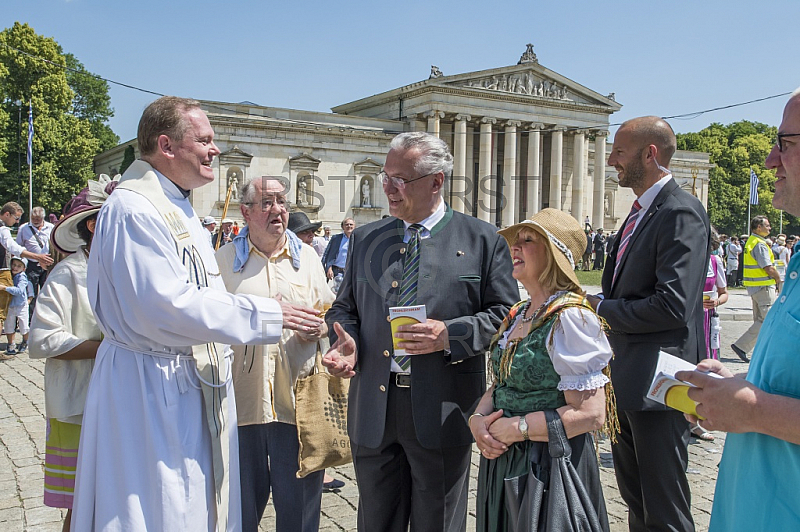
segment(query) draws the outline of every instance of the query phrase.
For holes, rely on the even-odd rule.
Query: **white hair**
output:
[[[413,149],[419,150],[420,155],[415,164],[415,171],[421,175],[427,175],[442,172],[446,178],[451,178],[453,166],[453,157],[446,143],[434,135],[424,132],[408,132],[400,134],[393,138],[390,144],[390,150],[406,151]]]
[[[262,181],[262,189],[263,191],[265,181],[270,180],[278,181],[284,188],[284,194],[289,191],[284,177],[279,176],[255,176],[248,179],[239,186],[239,196],[241,204],[250,204],[254,203],[256,199],[255,196],[256,192],[255,183],[257,181]]]

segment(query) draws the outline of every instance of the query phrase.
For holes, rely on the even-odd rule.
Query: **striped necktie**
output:
[[[424,227],[420,224],[411,224],[408,229],[410,236],[406,250],[403,275],[400,287],[399,306],[410,306],[416,304],[417,286],[419,274],[420,252],[420,234]],[[411,364],[411,357],[407,355],[395,356],[394,359],[403,371],[408,371]]]
[[[612,282],[612,286],[616,280],[623,257],[633,232],[633,230],[639,215],[641,208],[637,198],[633,204],[623,231],[618,249]]]

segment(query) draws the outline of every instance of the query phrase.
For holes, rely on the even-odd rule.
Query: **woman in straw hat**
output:
[[[93,181],[65,206],[64,215],[51,232],[51,247],[69,255],[54,267],[38,297],[31,326],[30,358],[47,358],[45,365],[45,390],[47,429],[44,486],[44,502],[47,506],[69,509],[62,529],[68,531],[70,526],[78,447],[87,388],[102,335],[91,310],[86,287],[87,262],[97,216],[102,204],[117,184],[119,176],[113,180],[102,174],[97,181]]]
[[[542,442],[549,441],[544,410],[555,409],[560,416],[572,448],[572,461],[588,492],[602,529],[609,529],[591,432],[602,428],[610,434],[615,417],[607,367],[612,355],[601,321],[588,304],[574,271],[576,260],[581,256],[587,242],[581,224],[567,213],[547,208],[529,219],[499,232],[510,244],[514,276],[525,288],[530,297],[512,308],[491,343],[489,369],[494,381],[469,419],[469,425],[482,455],[479,476],[477,508],[477,531],[507,531],[513,516],[507,511],[504,480],[523,475],[530,470],[530,458],[543,450]]]

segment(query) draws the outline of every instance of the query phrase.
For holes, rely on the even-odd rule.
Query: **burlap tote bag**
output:
[[[352,461],[350,441],[347,431],[347,408],[349,385],[349,379],[338,378],[329,374],[322,364],[322,350],[319,344],[313,371],[308,377],[298,379],[295,392],[296,406],[296,419],[299,441],[299,467],[296,477],[302,478],[311,473],[330,467],[346,464]]]

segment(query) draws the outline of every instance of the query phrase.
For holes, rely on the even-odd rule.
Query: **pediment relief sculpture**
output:
[[[572,101],[568,88],[564,85],[559,85],[557,82],[538,78],[531,71],[496,75],[474,79],[455,84],[459,86],[484,89],[507,93],[527,95],[559,100]]]

